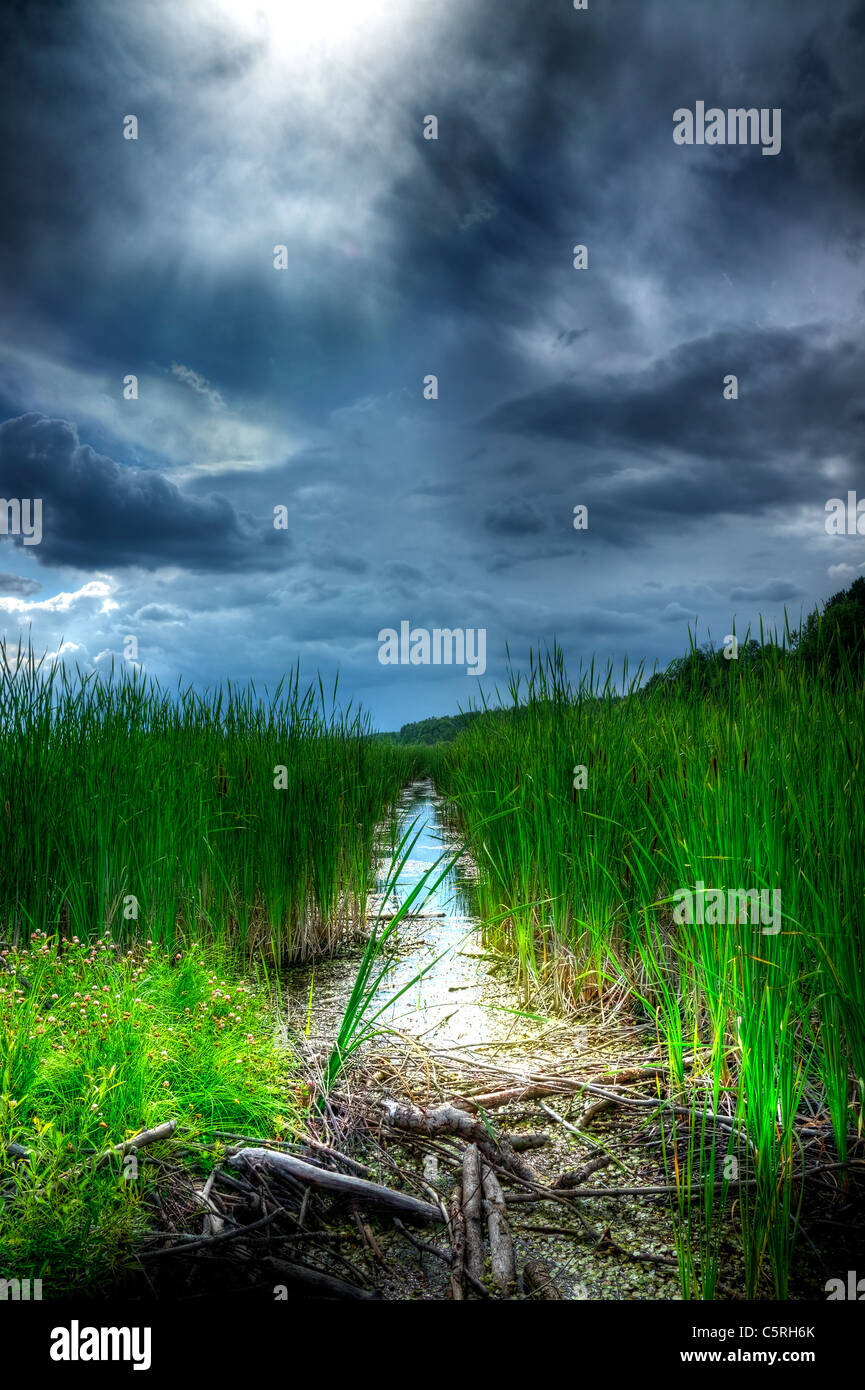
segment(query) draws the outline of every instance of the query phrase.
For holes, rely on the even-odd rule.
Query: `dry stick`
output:
[[[211,1196],[211,1192],[216,1176],[216,1169],[214,1168],[209,1175],[203,1191],[200,1195],[200,1199],[205,1208],[205,1212],[202,1231],[202,1235],[206,1237],[210,1234],[219,1235],[225,1227],[225,1221],[217,1205]]]
[[[232,1166],[259,1165],[274,1175],[290,1178],[316,1188],[358,1199],[387,1212],[401,1216],[406,1220],[424,1223],[431,1222],[438,1223],[442,1220],[440,1210],[432,1204],[363,1179],[319,1168],[287,1154],[264,1149],[245,1149],[228,1161]]]
[[[89,1160],[97,1168],[110,1158],[116,1156],[124,1157],[131,1152],[151,1144],[171,1137],[175,1131],[177,1122],[171,1119],[149,1130],[143,1130],[138,1135],[105,1151],[94,1160]]]
[[[438,1247],[418,1240],[403,1226],[400,1220],[396,1217],[394,1224],[399,1231],[419,1252],[433,1254],[452,1267],[452,1255]],[[488,1289],[478,1280],[473,1277],[465,1268],[462,1272],[466,1282],[479,1297],[490,1299],[491,1296]]]
[[[690,1118],[694,1112],[689,1108],[676,1105],[662,1098],[637,1098],[629,1096],[612,1095],[594,1083],[574,1083],[574,1089],[597,1094],[613,1105],[638,1108],[663,1110]],[[756,1146],[736,1119],[707,1111],[702,1114],[706,1121],[733,1130],[739,1139],[750,1147],[756,1154]]]
[[[370,1179],[371,1170],[354,1159],[327,1145],[307,1136],[304,1140],[305,1144],[324,1155],[342,1163],[359,1176]]]
[[[570,1077],[529,1083],[518,1089],[510,1088],[484,1094],[460,1096],[454,1101],[455,1105],[468,1110],[493,1109],[515,1102],[538,1099],[564,1092],[576,1092],[582,1083],[574,1082]],[[619,1086],[635,1084],[667,1073],[657,1068],[649,1069],[634,1068],[616,1074],[605,1083],[611,1086]]]
[[[578,1205],[574,1204],[572,1210],[595,1243],[595,1248],[614,1251],[632,1260],[663,1264],[677,1267],[679,1262],[676,1258],[658,1255],[648,1252],[631,1250],[621,1245],[605,1232],[598,1232],[584,1217]],[[524,1228],[552,1234],[570,1235],[572,1239],[580,1239],[580,1232],[569,1228],[547,1228],[539,1226],[527,1226]]]
[[[452,1192],[450,1204],[450,1218],[453,1255],[451,1265],[451,1293],[453,1301],[463,1301],[465,1297],[463,1281],[463,1272],[465,1244],[465,1225],[462,1207],[462,1184],[457,1183]]]
[[[559,1123],[568,1131],[573,1134],[584,1143],[588,1142],[596,1147],[600,1146],[606,1154],[606,1162],[616,1164],[621,1170],[627,1174],[627,1170],[624,1164],[604,1145],[597,1140],[590,1139],[579,1126],[583,1123],[581,1119],[576,1127],[568,1121],[550,1106],[541,1100],[541,1108]],[[559,1177],[554,1183],[554,1187],[566,1186]],[[598,1107],[592,1106],[589,1111],[596,1111]],[[606,1101],[599,1103],[604,1107],[608,1105]]]
[[[214,1133],[219,1136],[240,1141],[245,1144],[253,1144],[259,1146],[267,1146],[279,1149],[285,1149],[293,1146],[287,1141],[268,1140],[231,1131],[215,1130]]]
[[[197,1238],[193,1241],[152,1251],[142,1251],[137,1253],[135,1257],[138,1261],[160,1258],[180,1253],[187,1254],[196,1249],[208,1247],[235,1239],[244,1237],[251,1232],[273,1222],[281,1215],[287,1214],[281,1207],[247,1226],[234,1228],[219,1235],[205,1238]],[[184,1233],[172,1233],[172,1235],[180,1235]]]
[[[513,1243],[501,1187],[493,1170],[488,1163],[482,1163],[482,1186],[490,1244],[492,1278],[503,1297],[512,1296],[516,1286],[516,1273]]]
[[[690,1194],[674,1184],[668,1185],[637,1187],[568,1187],[560,1189],[545,1189],[539,1194],[508,1193],[505,1197],[506,1204],[535,1201],[561,1197],[565,1192],[568,1198],[579,1200],[587,1198],[609,1198],[622,1196],[635,1197],[653,1197],[659,1195],[681,1193],[686,1200]],[[756,1179],[749,1179],[741,1181],[720,1180],[712,1184],[713,1191],[719,1192],[725,1188],[732,1192],[738,1188],[756,1186]],[[707,1190],[705,1184],[694,1184],[690,1191],[699,1194]]]
[[[387,1261],[368,1223],[363,1220],[358,1205],[353,1203],[353,1215],[361,1240],[370,1250],[375,1260],[385,1268],[388,1268]]]
[[[465,1267],[468,1274],[473,1280],[481,1281],[484,1270],[484,1257],[481,1221],[482,1192],[481,1163],[479,1151],[476,1145],[472,1144],[466,1148],[463,1163],[463,1179],[462,1184],[464,1225],[465,1231]]]

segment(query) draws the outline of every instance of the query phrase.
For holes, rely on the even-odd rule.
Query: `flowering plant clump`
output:
[[[30,1269],[36,1278],[74,1248],[87,1263],[80,1247],[112,1245],[115,1255],[133,1229],[146,1183],[146,1162],[139,1182],[124,1181],[119,1164],[94,1172],[82,1161],[168,1119],[177,1120],[179,1134],[200,1144],[218,1140],[220,1130],[279,1137],[297,1126],[296,1077],[291,1055],[277,1045],[264,992],[238,976],[235,966],[197,944],[169,951],[157,949],[151,941],[123,952],[107,933],[97,941],[58,940],[36,930],[27,946],[0,950],[0,1134],[31,1153],[26,1164],[0,1152],[0,1170],[8,1196],[0,1200],[0,1268]],[[52,1184],[62,1179],[63,1201],[52,1200]]]

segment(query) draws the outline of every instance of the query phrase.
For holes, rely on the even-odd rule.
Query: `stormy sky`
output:
[[[568,0],[241,0],[58,4],[18,2],[0,20],[3,186],[0,245],[0,496],[42,500],[42,539],[0,538],[0,631],[70,663],[104,671],[135,636],[140,666],[163,682],[275,681],[297,661],[370,709],[379,727],[455,710],[504,681],[507,643],[515,667],[556,636],[573,670],[584,660],[666,663],[697,639],[793,620],[865,571],[862,537],[826,534],[826,501],[865,488],[865,5],[794,0],[592,0],[580,11]],[[382,666],[377,633],[407,620],[416,628],[486,629],[488,670],[481,680],[454,666]],[[782,149],[767,157],[759,145],[676,145],[673,113],[695,106],[781,110]],[[576,505],[588,507],[588,529],[573,529]],[[574,269],[574,246],[587,246],[587,268]],[[725,399],[724,379],[736,375],[739,399]]]

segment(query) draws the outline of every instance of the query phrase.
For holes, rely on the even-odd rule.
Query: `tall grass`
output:
[[[529,978],[550,982],[571,1002],[603,995],[613,982],[625,982],[645,1005],[668,1052],[672,1093],[685,1086],[685,1054],[693,1053],[692,1081],[708,1080],[712,1099],[740,1115],[746,1141],[743,1157],[753,1196],[743,1203],[749,1294],[771,1280],[777,1297],[785,1297],[796,1225],[796,1116],[804,1099],[829,1118],[838,1155],[846,1157],[849,1132],[861,1129],[865,1066],[865,727],[861,681],[844,664],[832,683],[812,674],[774,643],[765,643],[756,664],[720,663],[705,690],[674,683],[640,690],[640,675],[625,677],[618,693],[610,670],[600,679],[592,668],[571,685],[559,650],[533,662],[526,682],[512,680],[512,708],[473,720],[439,762],[438,780],[472,842],[480,873],[479,891],[484,915],[507,913],[501,930]],[[768,932],[748,921],[676,924],[671,903],[677,889],[693,890],[698,880],[708,888],[782,890],[780,931]],[[574,768],[587,768],[586,789],[573,789]],[[507,806],[513,813],[490,819],[492,810]]]
[[[133,668],[114,669],[104,678],[3,648],[0,652],[0,937],[24,943],[34,931],[86,938],[110,929],[118,943],[137,935],[170,945],[178,937],[195,937],[301,958],[332,949],[362,918],[374,863],[376,826],[415,767],[415,754],[372,738],[364,715],[336,707],[336,690],[328,695],[320,684],[303,689],[296,670],[271,693],[258,694],[253,683],[201,693],[181,686],[168,692]]]
[[[318,686],[302,689],[297,670],[271,693],[231,685],[202,695],[187,687],[166,692],[133,668],[113,669],[103,678],[0,647],[0,1275],[42,1278],[49,1293],[113,1289],[147,1219],[148,1166],[134,1182],[117,1163],[94,1165],[91,1157],[165,1118],[178,1121],[178,1134],[206,1164],[222,1130],[265,1135],[295,1132],[308,1096],[298,1080],[294,1055],[275,1038],[267,962],[329,953],[362,926],[377,863],[376,831],[417,766],[417,754],[372,737],[367,720]],[[245,978],[253,951],[261,988]]]

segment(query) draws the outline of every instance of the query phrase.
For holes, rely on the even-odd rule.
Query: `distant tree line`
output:
[[[787,629],[781,643],[772,638],[759,641],[750,637],[738,645],[735,662],[723,647],[693,645],[688,654],[677,659],[663,671],[654,673],[641,689],[648,694],[657,688],[674,686],[701,693],[717,687],[719,679],[733,669],[758,673],[762,668],[793,662],[830,681],[846,669],[860,679],[865,673],[865,577],[859,577],[849,588],[832,595],[820,609],[815,608],[799,629]]]
[[[833,594],[820,609],[816,607],[798,630],[787,628],[781,641],[765,637],[760,641],[748,636],[737,646],[735,659],[725,655],[725,647],[693,644],[687,654],[673,661],[665,670],[654,672],[641,688],[640,694],[650,694],[660,688],[676,688],[700,694],[716,690],[732,669],[759,674],[762,669],[792,661],[829,681],[848,669],[858,679],[865,677],[865,577],[859,577],[846,589]],[[471,720],[487,715],[492,711],[470,710],[456,715],[433,717],[403,725],[398,732],[383,733],[377,736],[398,745],[429,746],[453,741]],[[513,712],[498,710],[497,718]]]
[[[473,719],[479,715],[482,711],[467,711],[456,715],[433,717],[403,725],[398,732],[383,733],[380,737],[395,744],[410,746],[428,746],[440,743],[453,741],[461,730]]]

